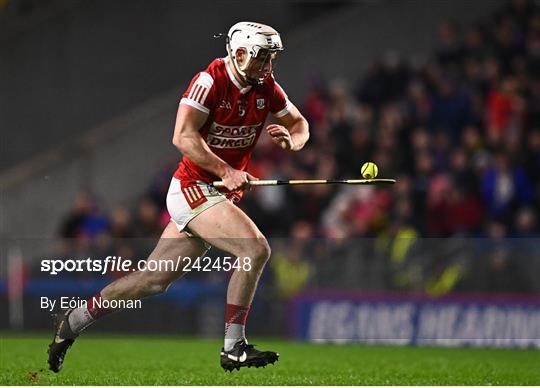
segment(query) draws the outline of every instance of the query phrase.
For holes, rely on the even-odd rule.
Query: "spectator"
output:
[[[313,236],[313,228],[311,224],[303,221],[299,221],[293,225],[291,232],[291,237],[292,241],[288,242],[287,246],[279,245],[271,260],[270,264],[273,271],[278,294],[281,298],[288,299],[292,297],[305,287],[309,278],[310,272],[310,267],[309,263],[306,259],[306,247],[310,244],[310,240]]]
[[[134,228],[134,236],[146,238],[155,237],[160,237],[162,230],[160,224],[160,215],[159,210],[155,203],[149,198],[145,197],[139,201]]]
[[[60,236],[64,238],[74,238],[78,236],[82,233],[83,224],[86,217],[90,214],[91,208],[91,202],[90,195],[86,192],[81,192],[77,194],[72,208],[66,217],[61,221],[60,230]]]
[[[525,173],[524,169],[520,166],[513,165],[508,156],[504,152],[499,152],[496,156],[495,161],[491,167],[487,170],[483,178],[482,189],[484,202],[489,212],[492,217],[501,217],[508,220],[512,210],[520,206],[532,204],[532,187],[529,179]]]

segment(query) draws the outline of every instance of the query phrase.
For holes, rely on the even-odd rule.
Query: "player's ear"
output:
[[[238,65],[242,66],[245,62],[246,61],[247,53],[246,49],[241,47],[236,50],[235,54]]]

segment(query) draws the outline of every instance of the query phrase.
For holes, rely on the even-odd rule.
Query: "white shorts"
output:
[[[188,223],[195,217],[209,208],[223,201],[227,201],[227,197],[212,186],[206,183],[199,181],[183,186],[180,180],[173,177],[168,191],[166,203],[167,203],[167,208],[172,220],[176,225],[179,231],[183,231]]]

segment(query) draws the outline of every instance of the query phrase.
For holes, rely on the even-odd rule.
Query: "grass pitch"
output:
[[[350,345],[324,345],[268,340],[254,341],[262,349],[270,349],[280,352],[280,361],[273,366],[257,369],[243,369],[226,374],[219,366],[219,351],[222,345],[221,341],[215,340],[183,339],[176,337],[161,338],[141,337],[109,337],[81,336],[69,351],[63,370],[58,375],[47,370],[46,351],[50,336],[17,337],[0,335],[0,385],[391,385],[540,385],[540,352],[533,350],[516,350],[429,348]]]

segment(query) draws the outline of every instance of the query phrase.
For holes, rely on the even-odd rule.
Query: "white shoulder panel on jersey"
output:
[[[287,99],[285,108],[273,114],[274,117],[279,118],[284,116],[288,113],[289,113],[292,103]]]
[[[180,103],[184,103],[206,113],[209,113],[209,109],[204,106],[204,103],[207,97],[214,82],[214,80],[210,74],[206,72],[201,72],[199,76],[193,85],[187,97],[182,99]]]
[[[180,104],[185,104],[190,106],[194,108],[207,114],[209,114],[210,110],[203,105],[192,100],[187,98],[182,98],[180,102]]]

